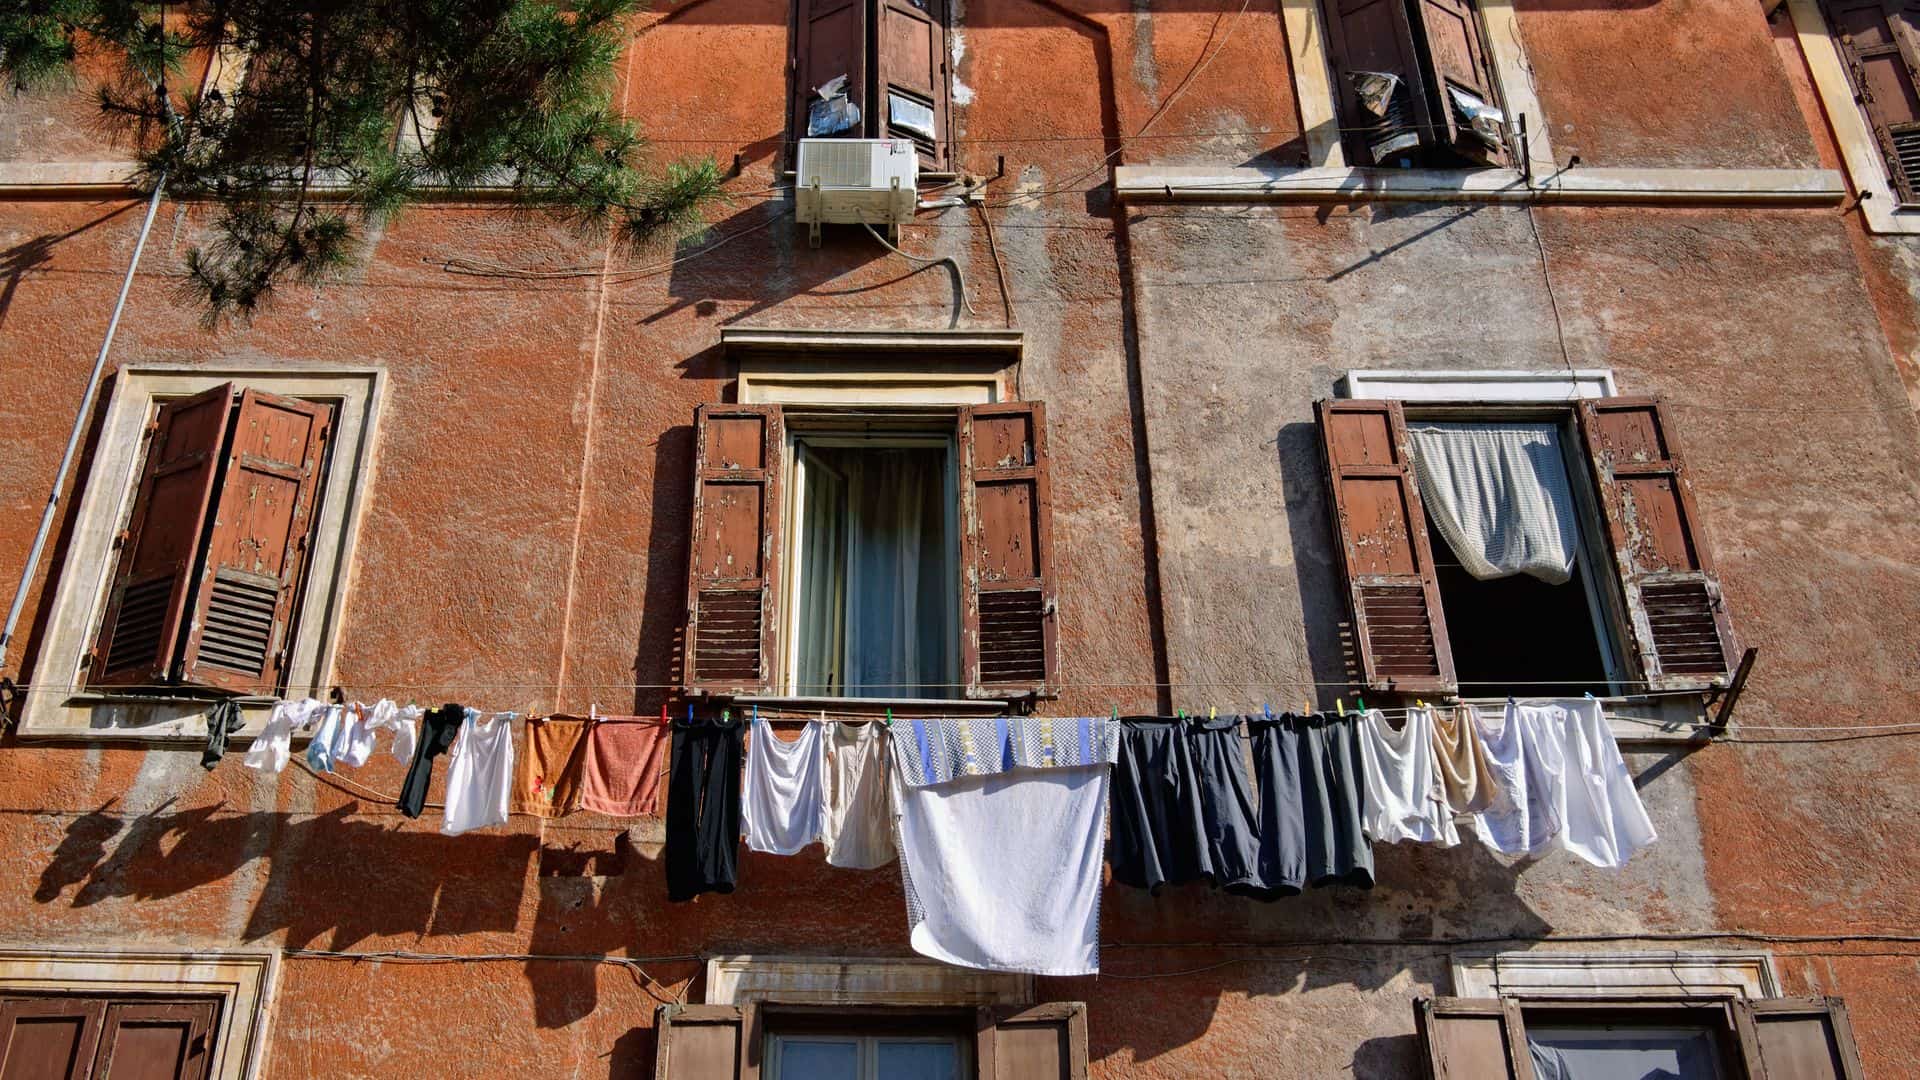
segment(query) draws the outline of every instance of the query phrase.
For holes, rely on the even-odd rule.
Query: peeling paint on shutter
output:
[[[1330,495],[1330,516],[1349,594],[1352,629],[1351,651],[1357,655],[1366,685],[1377,689],[1447,693],[1457,689],[1424,515],[1413,472],[1411,447],[1400,402],[1332,399],[1318,403],[1317,411]]]
[[[816,88],[841,75],[846,75],[849,100],[861,110],[862,125],[844,134],[851,138],[871,129],[872,103],[868,90],[867,44],[868,7],[872,0],[800,0],[794,6],[791,105],[790,136],[796,140],[806,137],[808,109]]]
[[[764,1035],[757,1006],[685,1005],[660,1005],[656,1012],[655,1080],[758,1080]]]
[[[777,654],[783,429],[780,407],[707,404],[696,412],[696,453],[690,553],[684,677],[687,688],[723,694],[772,692],[772,660]]]
[[[1397,76],[1403,81],[1404,107],[1403,122],[1418,133],[1423,143],[1430,142],[1433,122],[1429,94],[1405,0],[1323,0],[1339,121],[1349,157],[1358,165],[1374,164],[1374,155],[1368,144],[1368,130],[1380,123],[1380,118],[1365,108],[1357,96],[1352,75],[1356,72],[1386,72]]]
[[[961,559],[962,583],[962,664],[971,697],[1047,696],[1057,678],[1055,598],[1051,550],[1051,499],[1043,404],[1034,403],[973,406],[962,410],[959,421],[959,486],[962,502]]]
[[[947,164],[948,93],[945,0],[879,0],[876,18],[876,92],[873,98],[876,121],[871,129],[883,137],[912,139],[919,148],[923,167],[942,170]],[[920,123],[923,108],[932,131],[925,130]]]
[[[1517,1008],[1511,999],[1442,997],[1417,999],[1414,1004],[1417,1033],[1428,1080],[1516,1080],[1521,1076],[1532,1077],[1530,1062],[1520,1060],[1526,1054],[1524,1034],[1517,1022]]]
[[[1672,439],[1672,425],[1656,400],[1649,398],[1608,398],[1581,402],[1579,409],[1580,427],[1627,606],[1628,619],[1646,680],[1653,689],[1699,688],[1724,683],[1737,649],[1718,580],[1700,528],[1688,474]]]
[[[293,614],[310,555],[312,531],[332,412],[326,405],[246,389],[240,397],[192,607],[193,614],[180,663],[182,683],[248,693],[271,692],[278,688],[289,644]]]
[[[161,405],[151,426],[149,443],[130,518],[120,541],[119,561],[94,649],[90,684],[104,686],[156,685],[167,681],[190,607],[192,583],[234,404],[235,386],[226,383],[197,395]]]
[[[1906,4],[1874,0],[1821,0],[1825,16],[1860,105],[1878,141],[1893,190],[1902,203],[1913,203],[1920,187],[1920,66],[1913,18]]]
[[[1501,103],[1493,85],[1478,14],[1473,0],[1417,0],[1412,10],[1419,23],[1417,32],[1424,41],[1434,100],[1429,102],[1436,142],[1451,142],[1456,148],[1477,158],[1497,159],[1499,151],[1490,149],[1461,121],[1446,90],[1451,85],[1472,94],[1486,104],[1500,109]]]

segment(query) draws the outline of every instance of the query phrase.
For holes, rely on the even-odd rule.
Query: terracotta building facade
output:
[[[682,0],[635,19],[613,95],[661,155],[738,162],[705,232],[635,252],[478,196],[424,201],[376,231],[343,281],[281,290],[252,321],[207,329],[177,283],[209,210],[128,187],[125,151],[97,135],[82,90],[35,90],[0,99],[0,577],[21,615],[5,645],[0,832],[0,1075],[767,1077],[1532,1077],[1544,1042],[1583,1047],[1567,1077],[1678,1060],[1685,1077],[1901,1077],[1920,1053],[1920,874],[1906,830],[1920,810],[1920,696],[1920,430],[1920,21],[1878,0],[1189,0]],[[668,901],[662,817],[578,813],[443,836],[440,773],[417,820],[394,806],[407,766],[380,749],[358,770],[258,772],[239,760],[278,698],[341,698],[575,716],[1226,716],[1597,697],[1659,839],[1613,870],[1555,851],[1517,860],[1481,845],[1376,845],[1374,883],[1264,901],[1188,883],[1151,893],[1108,880],[1099,897],[1100,975],[1058,978],[946,966],[915,955],[898,872],[743,851],[736,892]],[[1435,425],[1528,427],[1570,480],[1572,577],[1481,579],[1462,566],[1419,482],[1415,438]],[[884,228],[825,221],[801,141],[812,131],[910,160],[918,197]],[[233,719],[227,756],[203,769],[209,721]],[[97,382],[89,377],[131,264],[131,286]]]

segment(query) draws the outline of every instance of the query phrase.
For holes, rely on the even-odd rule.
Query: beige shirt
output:
[[[1467,706],[1450,709],[1433,708],[1428,710],[1433,719],[1436,774],[1448,805],[1457,814],[1477,814],[1487,809],[1495,800],[1497,789],[1491,765],[1477,726]]]
[[[893,831],[893,811],[888,780],[887,730],[880,722],[858,724],[836,723],[830,728],[827,751],[826,789],[827,815],[822,837],[827,849],[827,861],[834,866],[861,869],[880,867],[896,859]]]

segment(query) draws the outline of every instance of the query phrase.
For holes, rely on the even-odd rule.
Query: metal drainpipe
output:
[[[73,425],[18,586],[7,616],[4,631],[0,631],[0,671],[4,671],[8,654],[31,584],[44,550],[60,500],[60,496],[96,399],[101,376],[159,205],[166,178],[164,171],[157,179],[136,245]]]

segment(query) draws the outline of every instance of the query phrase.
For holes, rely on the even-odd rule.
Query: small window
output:
[[[1526,1075],[1541,1080],[1750,1080],[1789,1075],[1798,1080],[1860,1080],[1860,1062],[1845,1008],[1838,999],[1696,997],[1507,999],[1438,998],[1415,1001],[1415,1015],[1428,1077],[1434,1080],[1515,1080]]]
[[[905,410],[706,405],[697,413],[696,480],[685,653],[687,688],[699,694],[901,699],[1022,698],[1051,695],[1055,657],[1048,475],[1043,408],[1038,402]]]
[[[786,535],[790,618],[784,691],[801,696],[909,698],[948,698],[959,685],[958,499],[953,458],[953,425],[875,435],[836,429],[830,413],[821,431],[790,431],[791,477]]]
[[[959,1038],[873,1035],[776,1035],[771,1039],[770,1080],[960,1080],[964,1046]]]
[[[1612,691],[1616,688],[1701,689],[1724,682],[1736,648],[1670,421],[1651,399],[1611,398],[1558,407],[1405,405],[1397,401],[1328,401],[1318,409],[1341,559],[1349,591],[1353,649],[1367,685],[1382,690],[1478,697]]]
[[[1485,44],[1485,35],[1474,0],[1324,0],[1337,113],[1350,160],[1361,164],[1396,167],[1451,167],[1496,164],[1508,158],[1505,114]]]
[[[1916,35],[1920,33],[1913,12],[1904,4],[1873,0],[1820,0],[1857,102],[1874,134],[1894,195],[1903,206],[1920,202],[1920,68],[1920,52],[1916,52]]]
[[[946,129],[950,98],[945,0],[798,0],[795,6],[791,129],[795,138],[898,138],[914,142],[926,169],[945,169],[949,165]]]
[[[251,694],[273,693],[283,681],[295,612],[309,560],[332,423],[331,406],[227,384],[181,399],[162,402],[147,429],[147,444],[129,516],[117,536],[113,582],[91,651],[89,685],[135,692],[168,692],[177,687]]]

